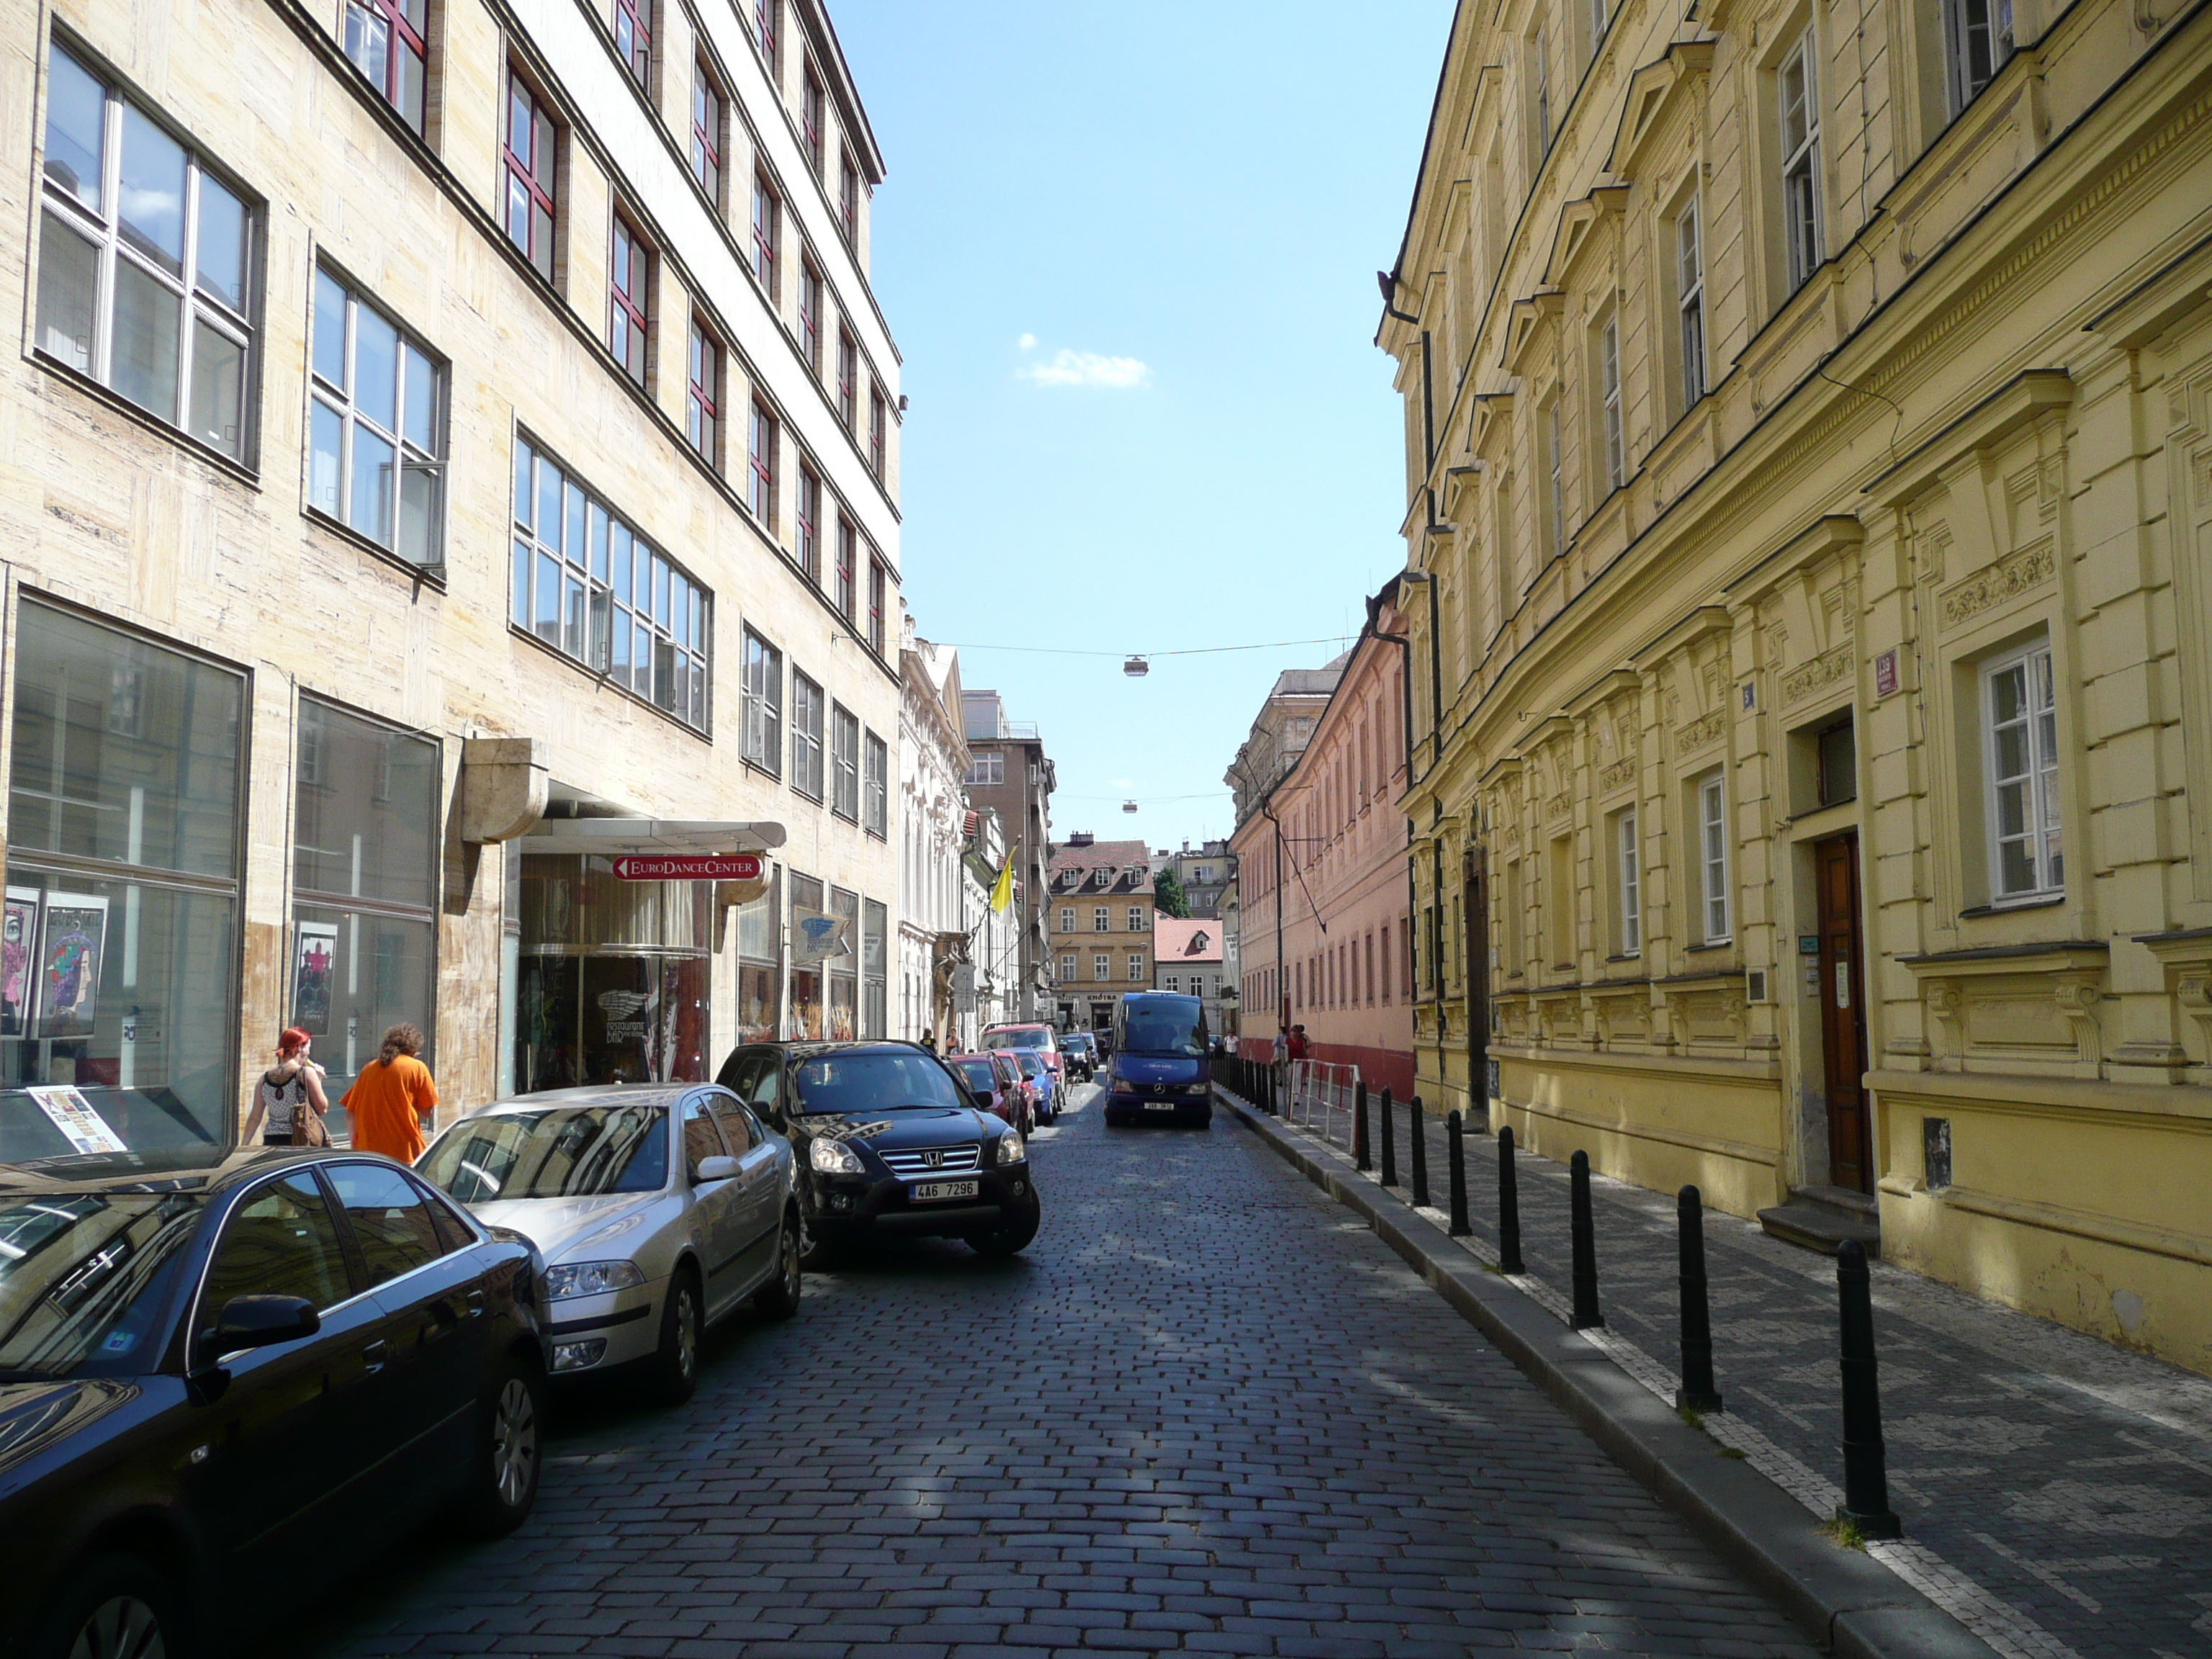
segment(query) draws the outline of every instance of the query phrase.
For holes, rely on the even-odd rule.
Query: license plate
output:
[[[917,1184],[910,1189],[910,1198],[916,1201],[939,1200],[975,1197],[979,1195],[980,1187],[978,1179],[929,1182]]]
[[[1147,1101],[1143,1103],[1145,1111],[1173,1111],[1177,1109],[1179,1103],[1171,1101]]]

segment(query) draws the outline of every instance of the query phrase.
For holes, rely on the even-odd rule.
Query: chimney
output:
[[[1095,835],[1091,832],[1075,832],[1071,835],[1068,844],[1072,848],[1088,848],[1095,843]]]

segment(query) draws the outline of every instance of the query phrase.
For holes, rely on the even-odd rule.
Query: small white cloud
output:
[[[1130,389],[1141,387],[1149,382],[1152,371],[1144,362],[1132,357],[1109,356],[1062,348],[1048,362],[1019,368],[1018,374],[1039,385]]]
[[[1034,349],[1036,344],[1036,339],[1033,333],[1024,332],[1018,337],[1018,345],[1019,349],[1025,351]]]

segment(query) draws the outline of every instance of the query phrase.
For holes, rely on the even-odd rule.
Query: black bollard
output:
[[[1599,1305],[1594,1231],[1589,1188],[1589,1170],[1587,1152],[1577,1148],[1571,1158],[1571,1328],[1578,1329],[1603,1326],[1604,1322]]]
[[[1681,1386],[1676,1393],[1676,1405],[1702,1413],[1717,1413],[1723,1409],[1714,1376],[1706,1269],[1703,1235],[1701,1195],[1696,1185],[1685,1185],[1678,1194],[1678,1240]]]
[[[1425,1114],[1420,1097],[1414,1094],[1409,1103],[1410,1153],[1413,1204],[1418,1207],[1430,1207],[1431,1203],[1427,1175]]]
[[[1365,1171],[1371,1168],[1368,1119],[1366,1087],[1364,1080],[1355,1085],[1354,1123],[1352,1127],[1353,1152],[1356,1170]]]
[[[1279,1102],[1277,1091],[1277,1080],[1272,1063],[1263,1062],[1261,1085],[1264,1096],[1264,1109],[1269,1115],[1279,1116]]]
[[[1382,1092],[1379,1101],[1381,1135],[1381,1184],[1386,1188],[1398,1185],[1391,1091],[1387,1085]]]
[[[1526,1272],[1521,1252],[1521,1233],[1517,1200],[1517,1179],[1514,1158],[1515,1138],[1510,1124],[1498,1131],[1498,1165],[1499,1269],[1503,1274],[1517,1275]]]
[[[1448,1114],[1446,1123],[1448,1150],[1448,1184],[1449,1211],[1449,1233],[1453,1237],[1466,1237],[1471,1235],[1465,1168],[1462,1114],[1455,1109]]]
[[[1838,1250],[1838,1263],[1845,1497],[1837,1518],[1855,1522],[1865,1537],[1884,1539],[1901,1536],[1901,1524],[1887,1501],[1885,1449],[1881,1430],[1869,1267],[1863,1245],[1847,1239]]]

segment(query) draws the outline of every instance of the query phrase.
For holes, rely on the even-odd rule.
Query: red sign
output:
[[[1877,697],[1885,697],[1895,692],[1899,684],[1899,662],[1897,651],[1893,648],[1881,653],[1875,659],[1874,667],[1875,689]]]
[[[674,879],[756,880],[763,875],[763,861],[759,855],[744,854],[710,855],[624,855],[612,860],[612,872],[620,879],[635,881]]]

